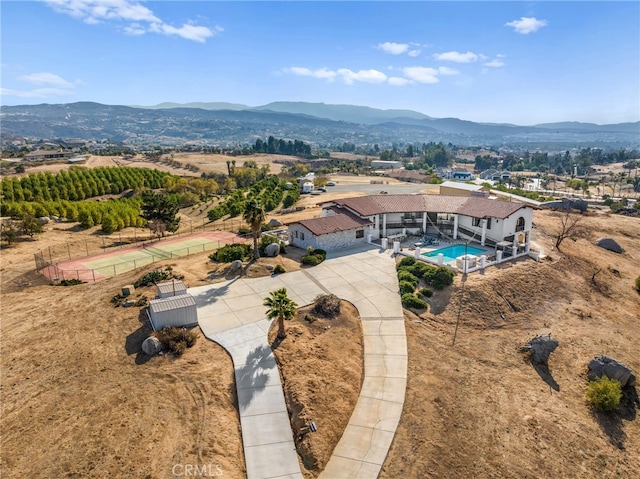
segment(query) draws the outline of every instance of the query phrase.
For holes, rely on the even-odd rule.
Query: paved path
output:
[[[286,287],[290,298],[301,306],[310,304],[316,296],[329,291],[353,303],[360,313],[364,336],[365,374],[359,398],[347,427],[321,477],[325,479],[356,478],[376,478],[384,462],[402,412],[406,384],[407,354],[405,333],[394,262],[387,252],[367,246],[362,248],[330,255],[326,261],[315,267],[271,277],[237,280],[188,289],[197,301],[199,323],[205,335],[223,346],[231,354],[234,364],[246,465],[248,479],[294,478],[302,479],[277,366],[267,338],[270,322],[265,319],[265,307],[261,304],[270,291]],[[316,421],[321,427],[321,419]]]

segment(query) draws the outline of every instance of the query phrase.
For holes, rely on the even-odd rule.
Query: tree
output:
[[[43,230],[42,225],[33,215],[29,214],[23,214],[20,220],[20,228],[24,234],[32,238],[37,233],[42,233]]]
[[[179,210],[179,198],[174,195],[158,194],[152,191],[145,191],[142,195],[143,204],[142,205],[142,217],[149,222],[153,220],[163,222],[165,226],[166,231],[173,232],[177,231],[179,226],[180,218],[176,216]],[[164,236],[164,229],[162,233]]]
[[[246,204],[243,215],[243,219],[248,223],[252,231],[253,237],[254,259],[259,259],[259,251],[257,245],[257,241],[261,226],[265,219],[265,212],[262,204],[258,199],[253,199]]]
[[[580,224],[582,217],[574,213],[570,210],[567,210],[560,218],[560,230],[556,238],[556,242],[555,247],[560,250],[560,246],[564,239],[575,235],[579,232]]]
[[[18,231],[13,221],[11,220],[4,220],[0,225],[0,234],[1,240],[7,242],[8,246],[15,242],[18,238]]]
[[[270,292],[268,297],[264,299],[263,305],[267,307],[268,309],[266,313],[268,320],[278,319],[278,329],[277,338],[281,340],[286,337],[286,333],[284,325],[284,319],[290,320],[295,316],[296,312],[297,304],[288,297],[286,288],[282,288],[275,291]]]

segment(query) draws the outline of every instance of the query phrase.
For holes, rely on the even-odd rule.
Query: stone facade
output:
[[[289,241],[291,245],[304,249],[306,249],[310,246],[316,249],[322,249],[328,251],[332,251],[366,243],[369,228],[363,227],[356,229],[318,235],[317,236],[300,224],[291,224],[289,227]]]

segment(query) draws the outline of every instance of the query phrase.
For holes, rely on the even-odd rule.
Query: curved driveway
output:
[[[318,294],[331,292],[355,305],[361,317],[364,339],[364,378],[359,398],[348,424],[327,465],[320,477],[326,479],[355,478],[376,478],[385,459],[400,418],[405,396],[407,365],[407,351],[404,325],[394,261],[390,254],[370,245],[330,254],[325,262],[315,267],[271,277],[235,280],[188,289],[198,303],[198,321],[205,335],[225,347],[231,355],[234,363],[239,408],[248,479],[291,478],[302,479],[277,366],[267,339],[270,323],[265,318],[265,308],[261,304],[270,291],[285,287],[290,297],[300,306],[310,304]],[[322,417],[315,421],[321,429]]]

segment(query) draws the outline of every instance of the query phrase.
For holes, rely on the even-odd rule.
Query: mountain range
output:
[[[196,143],[223,146],[254,143],[256,138],[266,138],[271,135],[278,138],[298,139],[315,145],[326,146],[347,143],[384,145],[441,141],[462,146],[479,145],[554,145],[558,147],[588,145],[592,146],[633,147],[640,145],[640,122],[607,125],[573,122],[550,123],[527,126],[509,124],[479,123],[453,118],[434,118],[412,110],[382,110],[363,106],[297,102],[277,102],[255,107],[232,103],[163,103],[152,106],[105,105],[90,102],[79,103],[1,106],[0,134],[2,138],[23,137],[44,139],[75,138],[90,140],[107,140],[132,144],[158,144],[175,145],[185,143]]]

